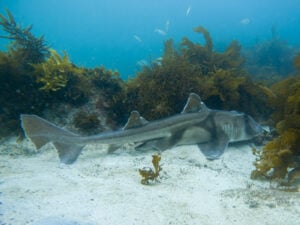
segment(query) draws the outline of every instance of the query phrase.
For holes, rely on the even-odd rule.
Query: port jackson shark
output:
[[[218,159],[224,152],[230,142],[249,140],[261,134],[262,128],[251,116],[234,111],[230,111],[214,110],[207,107],[197,94],[191,93],[183,110],[180,114],[154,121],[148,121],[142,117],[137,111],[132,111],[130,116],[125,126],[121,129],[114,131],[101,133],[97,135],[87,136],[81,136],[57,126],[35,115],[21,115],[21,124],[26,136],[39,148],[51,141],[57,150],[61,162],[67,164],[75,162],[86,144],[106,144],[110,145],[110,150],[116,149],[128,143],[134,143],[137,150],[144,150],[153,149],[161,151],[180,145],[197,145],[208,160]]]

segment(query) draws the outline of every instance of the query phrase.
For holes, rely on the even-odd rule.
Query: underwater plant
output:
[[[44,61],[50,54],[49,48],[44,40],[43,36],[39,37],[34,36],[31,31],[32,27],[31,25],[24,28],[16,22],[9,10],[5,10],[7,15],[0,14],[0,27],[7,35],[1,35],[0,38],[12,40],[6,52],[0,50],[0,102],[1,106],[0,113],[0,123],[3,128],[0,132],[0,136],[7,136],[13,133],[19,133],[19,117],[21,113],[40,113],[43,108],[48,104],[48,98],[47,94],[38,92],[39,86],[32,75],[33,68],[31,64],[44,62]]]
[[[76,113],[73,119],[73,123],[76,128],[85,133],[90,134],[94,133],[99,132],[100,124],[100,120],[98,119],[98,115],[95,113],[91,113],[83,111],[78,111],[80,112]]]
[[[31,32],[32,26],[24,28],[16,23],[11,13],[7,9],[7,17],[4,15],[0,15],[0,26],[8,35],[0,37],[10,39],[11,43],[7,51],[0,51],[0,125],[4,128],[0,130],[0,137],[4,137],[21,132],[19,119],[20,115],[24,113],[42,115],[46,112],[52,111],[53,114],[62,117],[72,112],[72,109],[87,104],[88,112],[96,112],[96,108],[98,109],[97,118],[101,115],[107,115],[109,121],[117,119],[122,122],[126,115],[122,106],[125,88],[125,83],[119,78],[117,73],[107,70],[103,67],[93,69],[79,68],[70,61],[68,55],[64,52],[61,57],[54,49],[49,49],[43,37],[35,37]],[[82,132],[92,132],[84,128],[89,123],[81,123]],[[87,103],[96,101],[93,99],[98,99],[103,103],[93,104]],[[87,113],[87,118],[91,115]],[[98,107],[101,105],[106,107]]]
[[[160,165],[161,155],[159,154],[155,154],[153,155],[152,156],[152,163],[154,170],[152,168],[148,167],[144,167],[143,169],[139,169],[139,172],[142,177],[141,184],[145,185],[149,185],[151,183],[149,182],[157,181],[158,178],[160,174],[159,174],[162,169],[162,168]]]
[[[3,38],[13,40],[10,47],[10,53],[14,57],[20,59],[23,64],[28,63],[39,63],[44,61],[46,57],[50,55],[49,48],[46,43],[43,36],[36,37],[31,33],[32,25],[27,27],[23,28],[18,24],[16,22],[13,16],[10,11],[6,8],[7,17],[6,17],[0,13],[0,26],[3,28],[1,29],[9,35],[6,36],[1,34],[0,38]]]
[[[200,81],[196,73],[187,61],[182,58],[183,57],[175,54],[172,56],[163,57],[161,64],[154,64],[149,67],[144,67],[142,71],[138,73],[136,77],[128,81],[128,84],[126,102],[128,109],[136,109],[142,113],[147,119],[156,119],[174,114],[180,111],[186,99],[190,92],[197,92],[197,87]]]
[[[243,54],[246,59],[245,67],[250,74],[257,80],[263,81],[268,84],[272,84],[282,79],[294,71],[293,64],[293,58],[295,54],[294,49],[289,46],[287,42],[281,39],[280,39],[275,26],[273,26],[271,30],[271,37],[269,40],[258,42],[254,45],[244,51]]]
[[[96,105],[97,110],[104,110],[109,112],[107,116],[109,122],[113,127],[117,125],[123,124],[127,118],[128,112],[127,108],[125,107],[124,103],[126,96],[126,90],[127,84],[120,77],[119,71],[106,70],[103,65],[102,67],[97,67],[93,69],[88,69],[87,71],[89,79],[93,85],[96,92],[101,93],[102,97],[97,100]]]
[[[45,61],[41,63],[37,64],[32,64],[36,78],[37,82],[43,85],[40,90],[48,91],[52,91],[54,92],[66,87],[70,76],[77,76],[82,75],[84,71],[74,66],[70,61],[68,55],[64,51],[62,58],[54,49],[50,49],[50,57]]]
[[[296,69],[300,70],[300,53],[298,53],[295,57],[293,61],[294,65]]]
[[[24,113],[31,113],[42,115],[47,110],[55,111],[61,105],[67,106],[60,113],[67,113],[75,108],[84,106],[86,110],[81,115],[85,121],[80,120],[78,116],[73,119],[75,126],[83,132],[90,132],[89,128],[94,131],[99,128],[93,128],[93,123],[99,124],[100,114],[107,117],[106,122],[111,126],[124,123],[131,110],[138,110],[148,119],[157,119],[180,112],[188,95],[192,92],[199,94],[209,107],[220,109],[239,110],[247,113],[257,118],[265,117],[270,111],[268,104],[271,95],[268,88],[253,82],[242,68],[244,60],[240,53],[241,47],[237,41],[233,41],[223,53],[214,51],[212,38],[207,30],[203,26],[196,27],[194,31],[204,36],[205,44],[195,43],[184,37],[178,48],[174,48],[174,43],[172,39],[165,42],[164,53],[161,61],[156,61],[148,66],[144,66],[137,76],[126,82],[121,79],[117,71],[107,70],[103,67],[99,67],[92,69],[80,68],[73,64],[66,53],[61,56],[54,50],[48,48],[43,37],[37,38],[30,33],[31,27],[26,29],[16,24],[11,14],[7,11],[8,17],[1,15],[2,28],[6,29],[14,47],[9,48],[7,52],[0,52],[0,102],[3,107],[0,110],[0,123],[8,126],[11,131],[19,130],[19,114]],[[39,52],[39,57],[26,58],[23,53],[31,50],[34,56]],[[14,29],[18,35],[13,36]],[[102,112],[94,114],[95,111]],[[26,56],[31,55],[30,51]]]
[[[149,66],[144,66],[137,76],[128,82],[126,103],[128,108],[136,109],[148,119],[156,119],[171,115],[180,112],[187,96],[192,92],[199,94],[204,102],[211,108],[243,111],[259,119],[265,118],[270,113],[271,109],[268,103],[269,99],[272,95],[268,88],[254,82],[247,74],[243,67],[244,60],[240,53],[241,47],[237,41],[233,41],[224,52],[215,52],[213,49],[213,43],[208,31],[204,28],[200,26],[194,29],[194,31],[204,35],[206,43],[203,45],[191,41],[187,38],[183,38],[178,48],[176,50],[172,39],[165,42],[163,58],[159,63],[154,62]]]
[[[271,89],[277,97],[273,99],[272,104],[275,109],[271,116],[271,117],[276,125],[276,130],[278,133],[277,137],[267,143],[259,154],[255,163],[256,168],[252,173],[252,178],[259,178],[264,177],[270,179],[282,179],[289,175],[289,171],[297,170],[300,166],[300,74],[296,75],[297,76],[290,77],[278,82],[271,86]],[[295,63],[297,60],[297,56],[294,61]],[[295,65],[297,67],[296,62]]]

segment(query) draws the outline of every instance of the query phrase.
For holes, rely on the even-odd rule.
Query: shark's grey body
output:
[[[115,149],[127,143],[135,143],[137,150],[150,149],[164,150],[179,145],[190,145],[197,144],[207,159],[217,159],[222,155],[229,142],[248,140],[258,135],[262,132],[261,126],[254,121],[251,117],[242,113],[208,109],[197,94],[191,93],[189,98],[181,114],[151,122],[146,121],[137,111],[133,111],[130,116],[126,125],[121,130],[90,136],[80,136],[64,129],[60,128],[53,124],[35,115],[21,115],[22,126],[25,132],[26,136],[30,138],[37,148],[39,148],[49,142],[53,142],[58,151],[61,162],[68,164],[73,163],[78,157],[83,147],[87,144],[94,143],[109,144],[111,149]]]

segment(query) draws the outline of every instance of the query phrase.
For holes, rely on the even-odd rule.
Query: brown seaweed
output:
[[[276,129],[278,133],[278,136],[266,144],[260,153],[255,164],[256,168],[252,173],[252,178],[258,178],[265,177],[271,179],[285,178],[287,176],[289,169],[295,169],[299,167],[299,163],[296,163],[300,156],[300,79],[300,75],[298,75],[291,77],[285,79],[272,85],[271,89],[276,97],[272,99],[271,103],[275,109],[271,116],[272,119],[276,125]],[[294,62],[297,63],[297,57]]]
[[[139,169],[139,172],[142,177],[141,184],[146,185],[150,184],[150,182],[157,181],[158,178],[162,169],[162,168],[160,165],[161,155],[159,154],[156,154],[152,155],[152,163],[154,170],[152,168],[148,167],[144,167],[143,169]]]

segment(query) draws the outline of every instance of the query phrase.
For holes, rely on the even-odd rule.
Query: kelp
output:
[[[205,45],[206,50],[207,48],[208,53],[212,53],[213,47],[213,42],[209,32],[202,26],[198,26],[193,29],[194,32],[203,34],[206,44]]]
[[[264,87],[252,81],[252,80],[243,69],[243,64],[244,60],[240,53],[241,47],[237,41],[233,41],[224,52],[215,52],[213,49],[213,43],[208,31],[200,26],[194,29],[196,32],[204,35],[206,43],[203,45],[191,41],[187,38],[183,38],[178,48],[176,50],[172,39],[165,42],[164,54],[160,64],[156,63],[146,66],[139,72],[135,78],[131,79],[128,83],[126,103],[128,108],[139,110],[147,119],[156,119],[174,114],[180,112],[189,93],[194,92],[200,95],[207,105],[213,108],[243,111],[259,119],[265,118],[271,110],[268,104],[268,99],[272,97],[271,91]]]
[[[159,154],[156,154],[152,155],[152,163],[154,170],[152,168],[148,167],[144,167],[143,169],[139,169],[139,172],[142,177],[141,184],[145,185],[149,185],[151,183],[149,182],[157,181],[160,175],[161,170],[162,172],[162,168],[160,165],[161,155]]]
[[[103,66],[92,69],[88,69],[88,75],[93,86],[102,96],[96,103],[96,108],[99,110],[104,110],[108,112],[108,118],[110,125],[114,126],[119,125],[124,123],[127,118],[128,111],[124,104],[126,96],[126,88],[127,84],[121,79],[118,71],[106,70]]]
[[[98,124],[97,118],[101,118],[99,112],[107,116],[107,122],[111,125],[120,124],[124,122],[131,110],[137,109],[148,119],[156,119],[180,112],[190,92],[198,93],[209,107],[213,108],[243,111],[259,119],[263,118],[271,111],[268,103],[273,94],[268,88],[253,82],[243,69],[244,60],[240,53],[242,47],[234,40],[223,53],[214,51],[212,38],[207,30],[203,26],[196,27],[194,31],[204,36],[205,41],[204,45],[191,41],[187,38],[183,38],[178,48],[174,48],[174,43],[172,39],[165,42],[164,53],[162,59],[142,68],[137,75],[126,83],[120,77],[118,71],[106,70],[103,66],[91,69],[77,67],[69,59],[67,53],[60,55],[54,50],[47,48],[43,37],[37,38],[30,33],[31,27],[25,29],[15,23],[11,14],[7,18],[2,15],[1,20],[5,28],[10,26],[23,35],[25,41],[21,41],[18,36],[7,35],[11,38],[13,48],[9,48],[7,52],[0,52],[0,79],[1,83],[0,96],[0,102],[3,107],[0,110],[0,123],[10,128],[10,132],[14,130],[19,130],[19,113],[33,113],[42,116],[47,108],[55,111],[59,104],[64,105],[67,109],[62,112],[68,113],[72,108],[85,107],[81,114],[77,114],[72,120],[78,130],[88,132],[99,128],[93,128],[92,121]],[[41,57],[33,58],[35,60],[24,59],[24,51],[32,51],[34,55],[38,48]],[[85,119],[80,121],[80,116]]]
[[[38,91],[39,87],[34,78],[31,74],[31,69],[16,57],[15,58],[16,54],[12,54],[3,52],[0,52],[0,122],[2,128],[0,131],[0,136],[6,136],[19,131],[19,117],[21,113],[38,113],[46,106],[48,101],[48,97],[45,93],[41,93]]]
[[[294,65],[296,69],[300,70],[300,53],[298,53],[295,57],[293,61]]]
[[[99,133],[101,126],[101,122],[96,113],[88,112],[84,110],[82,110],[78,112],[74,115],[73,122],[74,126],[84,133],[87,134],[92,134]]]
[[[279,36],[277,33],[276,27],[273,26],[271,29],[272,34],[270,40],[259,41],[253,46],[247,49],[243,52],[246,59],[245,67],[255,80],[263,81],[267,84],[273,84],[283,79],[290,74],[294,72],[293,63],[293,58],[295,54],[294,49],[289,46],[287,42],[279,38]]]
[[[255,163],[256,169],[252,174],[252,178],[266,177],[272,179],[281,178],[285,178],[288,172],[288,168],[295,168],[296,163],[295,158],[297,155],[297,150],[298,146],[296,145],[300,143],[300,134],[299,130],[293,129],[288,129],[280,134],[280,136],[270,141],[264,146],[263,151],[258,154],[255,154],[259,157]],[[298,154],[299,157],[299,151]]]
[[[7,35],[0,36],[0,38],[5,38],[11,40],[9,48],[5,51],[0,51],[0,125],[4,128],[0,130],[0,137],[18,133],[20,132],[20,123],[19,118],[21,113],[28,113],[43,116],[47,110],[64,117],[62,114],[68,114],[74,109],[78,112],[74,117],[72,121],[77,129],[83,133],[92,133],[102,129],[97,118],[103,115],[107,115],[107,121],[111,125],[115,119],[119,124],[125,120],[127,110],[123,105],[123,100],[125,97],[126,84],[121,80],[117,71],[107,70],[103,67],[91,69],[83,68],[78,67],[71,62],[66,52],[60,55],[54,50],[48,47],[43,36],[37,37],[32,34],[32,25],[24,28],[17,23],[11,13],[7,10],[5,15],[0,15],[0,27]],[[79,111],[75,108],[85,106],[85,110]]]
[[[190,92],[197,92],[197,85],[200,81],[190,64],[181,57],[175,55],[171,57],[169,55],[167,59],[163,58],[160,65],[156,64],[151,65],[151,67],[145,67],[142,71],[138,73],[136,77],[128,82],[128,87],[126,100],[127,108],[136,109],[140,111],[147,119],[156,119],[173,114],[180,111],[187,97]]]
[[[255,164],[256,168],[252,173],[252,178],[258,178],[265,177],[269,179],[282,179],[289,176],[289,171],[297,170],[300,166],[300,88],[300,73],[296,76],[290,77],[274,84],[271,88],[275,95],[276,96],[271,103],[275,109],[271,117],[276,125],[276,131],[278,132],[278,136],[266,144],[258,156]],[[294,61],[296,65],[297,60],[297,56]]]
[[[71,63],[68,56],[66,52],[63,52],[62,58],[54,49],[50,49],[50,57],[45,61],[39,64],[32,64],[36,78],[37,82],[42,84],[42,87],[40,87],[40,90],[48,91],[52,91],[54,92],[66,87],[70,76],[79,76],[83,74],[84,70],[76,67]]]
[[[0,38],[10,39],[11,41],[7,52],[1,51],[0,54],[0,102],[1,106],[0,113],[0,122],[2,129],[0,131],[0,136],[6,136],[19,131],[19,119],[20,113],[38,113],[47,105],[48,97],[45,93],[41,93],[37,91],[39,87],[31,73],[33,69],[31,64],[43,62],[49,55],[49,49],[43,37],[36,37],[31,33],[32,25],[24,28],[18,24],[16,22],[9,10],[6,11],[7,16],[0,14],[0,26],[7,35],[1,35]]]
[[[7,33],[7,36],[1,35],[0,38],[3,38],[13,40],[11,44],[10,49],[11,54],[15,55],[14,57],[19,59],[23,61],[23,63],[39,63],[45,60],[46,57],[50,54],[49,49],[45,41],[43,36],[36,37],[31,33],[32,25],[30,25],[27,27],[23,28],[18,24],[16,22],[13,16],[10,11],[6,8],[7,17],[1,14],[0,15],[0,25],[3,31]]]

